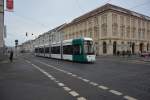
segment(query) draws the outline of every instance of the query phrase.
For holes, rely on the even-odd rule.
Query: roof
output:
[[[108,10],[113,10],[121,12],[127,14],[135,16],[143,19],[148,20],[150,21],[150,17],[136,12],[123,8],[118,6],[107,3],[107,4],[104,5],[89,12],[74,19],[72,22],[68,23],[69,24],[65,26],[67,26],[71,24],[76,23],[80,21],[88,18],[95,15],[105,11]]]

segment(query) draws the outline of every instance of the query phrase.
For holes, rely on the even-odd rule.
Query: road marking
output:
[[[138,100],[136,98],[129,96],[124,96],[124,99],[131,100]]]
[[[98,84],[94,82],[90,82],[91,85],[95,86],[99,85]]]
[[[75,96],[79,96],[79,94],[77,92],[73,91],[69,92],[69,94],[70,94],[75,97]]]
[[[34,63],[33,65],[30,61],[26,60],[26,62],[30,63],[32,64],[31,65],[42,73],[49,78],[50,76],[50,80],[51,78],[54,82],[58,83],[56,84],[60,86],[64,88],[63,89],[73,96],[74,97],[79,96],[79,93],[75,92],[77,91],[71,91],[71,89],[69,87],[65,87],[63,86],[67,86],[63,83],[59,83],[59,81],[55,79],[57,78],[54,77],[50,74],[36,65]],[[83,97],[79,99],[78,97],[77,100],[87,100],[82,98],[85,98]],[[69,92],[70,90],[71,92]]]
[[[56,80],[55,80],[56,83],[60,82]]]
[[[30,61],[26,60],[25,59],[26,62],[31,63]]]
[[[54,80],[57,78],[52,77],[49,79]]]
[[[101,85],[99,86],[98,87],[104,90],[107,90],[109,88],[102,85]]]
[[[78,75],[72,74],[73,77],[76,77]]]
[[[81,77],[79,77],[77,78],[82,80],[84,78]]]
[[[85,82],[89,82],[89,80],[85,79],[81,79]]]
[[[78,76],[70,72],[55,67],[56,66],[49,65],[43,62],[38,61],[41,63],[50,67],[53,68],[59,71],[66,73],[67,74],[72,76],[74,76],[74,77],[77,76]],[[87,79],[82,78],[82,77],[79,76],[75,78],[81,79],[80,80],[84,81],[84,82],[89,82],[90,85],[97,86],[98,84],[94,82],[90,82],[90,80],[87,80]],[[124,94],[118,91],[115,90],[109,90],[109,92],[119,96]],[[128,100],[138,100],[130,96],[123,96],[123,98]],[[110,88],[107,87],[102,85],[98,86],[98,88],[103,89],[103,90],[108,90]],[[72,95],[77,95],[78,93],[76,94],[76,92],[75,91],[72,91],[68,93]],[[77,100],[82,100],[82,99],[77,99]],[[59,70],[58,69],[59,69]],[[63,88],[64,88],[64,87]],[[84,100],[84,99],[83,100]],[[86,99],[85,100],[86,100]]]
[[[69,91],[72,90],[68,87],[63,87],[65,91]]]
[[[118,96],[122,95],[122,93],[115,90],[110,90],[108,91],[116,95],[120,95]]]
[[[66,74],[71,75],[73,74],[69,72]]]
[[[83,97],[78,97],[77,100],[87,100]]]
[[[50,78],[52,78],[52,76],[50,75],[47,76]]]
[[[66,86],[62,83],[58,83],[59,86]]]

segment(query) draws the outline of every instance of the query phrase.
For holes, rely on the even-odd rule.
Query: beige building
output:
[[[115,54],[119,51],[121,53],[124,51],[131,51],[133,54],[146,51],[150,51],[150,17],[131,11],[114,5],[108,4],[107,4],[105,5],[87,13],[75,19],[71,22],[65,25],[65,26],[59,31],[64,33],[63,36],[63,40],[68,39],[80,37],[89,37],[93,38],[95,44],[96,50],[96,54],[99,55],[110,55]]]

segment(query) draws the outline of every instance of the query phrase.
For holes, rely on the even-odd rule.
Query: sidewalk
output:
[[[3,61],[8,61],[9,59],[10,58],[6,55],[0,55],[0,63],[5,62]]]

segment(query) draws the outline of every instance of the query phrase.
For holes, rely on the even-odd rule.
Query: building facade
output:
[[[4,0],[0,0],[0,55],[3,54],[4,50]]]
[[[60,31],[65,34],[63,34],[63,40],[68,39],[82,37],[89,37],[93,38],[95,44],[96,50],[96,54],[99,55],[112,55],[117,53],[118,52],[130,51],[133,55],[134,54],[141,52],[150,51],[150,17],[122,8],[114,5],[108,4],[107,4],[103,6],[94,10],[75,19],[71,22],[66,25]]]
[[[97,56],[98,55],[114,55],[117,53],[129,52],[133,54],[137,54],[141,52],[150,52],[150,17],[140,14],[130,10],[113,5],[109,4],[107,4],[87,13],[75,19],[69,23],[66,24],[66,23],[59,26],[41,35],[33,41],[33,49],[37,46],[49,45],[54,42],[57,42],[63,40],[82,37],[89,37],[93,39],[94,41],[95,48]]]

